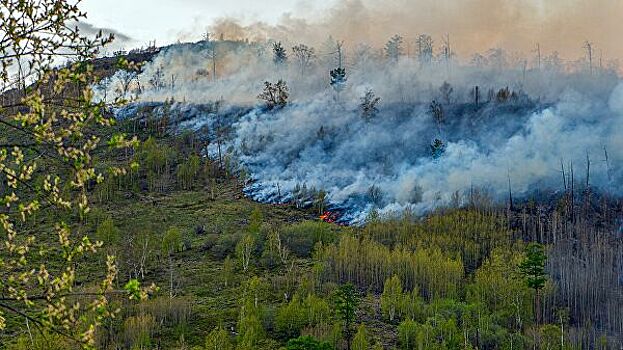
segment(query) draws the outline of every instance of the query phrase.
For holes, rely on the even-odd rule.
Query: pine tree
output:
[[[393,61],[397,61],[404,52],[403,46],[404,40],[402,36],[396,34],[387,42],[384,49],[386,57]]]
[[[547,258],[543,245],[533,242],[528,245],[525,252],[526,256],[523,262],[519,265],[520,269],[526,280],[527,285],[535,291],[535,323],[539,326],[540,320],[540,292],[543,288],[547,280],[547,276],[545,270],[545,265]]]
[[[359,301],[358,293],[353,285],[349,283],[340,287],[336,293],[335,298],[336,311],[343,323],[344,334],[347,344],[347,349],[350,350],[354,332],[353,327],[355,319],[355,314]]]
[[[381,99],[375,95],[371,89],[367,89],[364,95],[360,100],[361,102],[359,106],[360,111],[362,119],[368,122],[375,118],[379,111],[377,106]]]
[[[273,43],[273,61],[277,64],[279,65],[287,63],[288,57],[287,58],[287,53],[281,42],[277,42]]]

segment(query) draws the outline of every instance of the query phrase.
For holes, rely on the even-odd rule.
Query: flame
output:
[[[323,221],[329,223],[336,223],[336,222],[338,219],[338,214],[333,212],[327,211],[323,214],[318,217]]]

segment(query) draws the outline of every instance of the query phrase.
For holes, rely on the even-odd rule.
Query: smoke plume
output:
[[[344,1],[320,21],[286,18],[279,27],[260,24],[245,27],[225,19],[215,24],[215,33],[221,30],[225,39],[170,46],[145,66],[129,93],[138,101],[117,112],[120,118],[134,114],[137,105],[160,106],[157,113],[167,113],[177,129],[192,129],[212,142],[206,153],[212,157],[227,157],[235,167],[250,176],[246,194],[259,201],[311,204],[322,190],[331,206],[340,210],[344,222],[361,223],[373,209],[385,214],[406,210],[422,213],[440,206],[465,204],[476,189],[482,198],[504,203],[512,193],[515,199],[554,195],[572,184],[578,189],[621,194],[623,150],[623,87],[616,68],[583,58],[565,60],[555,54],[544,54],[536,62],[533,53],[523,55],[512,52],[535,39],[547,44],[547,36],[534,31],[565,33],[555,47],[571,52],[583,27],[578,11],[588,5],[562,6],[555,14],[550,3],[477,0],[457,5],[448,1],[395,2],[382,8],[377,2]],[[376,42],[394,32],[417,33],[458,32],[453,47],[437,43],[429,50],[414,51],[404,38],[400,50],[387,50]],[[281,109],[269,110],[257,99],[266,81],[284,80],[290,88],[289,104]],[[338,43],[325,37],[330,32],[351,42],[339,50],[348,81],[337,88],[330,84],[329,71],[339,66]],[[297,58],[290,49],[298,43],[317,43],[309,64]],[[282,39],[289,56],[286,63],[275,63],[272,50],[273,38]],[[364,116],[361,104],[367,91],[380,98],[377,112]],[[601,11],[620,9],[619,3],[600,1],[590,3]],[[561,23],[561,18],[578,19],[574,25]],[[165,100],[172,108],[162,108]]]

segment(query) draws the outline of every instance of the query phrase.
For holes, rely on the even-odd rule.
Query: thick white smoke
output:
[[[395,61],[380,56],[375,49],[347,51],[347,85],[339,94],[329,86],[328,70],[335,66],[334,55],[318,56],[313,65],[301,69],[293,56],[287,65],[274,65],[269,46],[238,42],[212,42],[167,49],[143,70],[139,80],[144,89],[139,98],[144,102],[175,99],[174,113],[185,120],[183,126],[199,130],[205,125],[212,136],[216,125],[226,125],[231,132],[220,148],[246,170],[252,180],[247,192],[253,199],[275,202],[295,201],[301,194],[300,187],[327,191],[329,203],[343,210],[344,220],[352,223],[361,222],[372,208],[386,213],[410,208],[421,213],[457,199],[456,195],[472,188],[486,188],[495,199],[503,200],[508,196],[509,182],[516,197],[559,191],[563,188],[562,163],[568,173],[573,163],[577,188],[585,184],[587,163],[590,159],[590,187],[618,194],[623,177],[619,166],[623,160],[623,86],[614,72],[603,69],[569,69],[555,62],[541,68],[529,68],[499,50],[489,52],[486,63],[460,63],[455,60],[434,59],[432,63],[421,63],[415,58],[404,56]],[[267,112],[256,99],[264,81],[286,80],[291,89],[290,104],[283,109]],[[381,100],[378,114],[369,121],[363,120],[359,106],[361,97],[370,88]],[[202,112],[200,105],[222,100],[225,106],[245,106],[237,109],[223,108],[220,113]],[[429,107],[432,100],[441,101],[444,121],[435,121]],[[435,139],[443,140],[445,147],[443,154],[432,155],[431,144]],[[506,87],[515,92],[512,97],[499,99],[496,92]],[[149,85],[158,73],[168,82],[157,88]],[[218,53],[217,65],[213,67],[210,54]],[[217,145],[212,143],[209,153],[216,157]],[[477,105],[474,92],[477,85],[480,93]],[[452,92],[439,88],[449,82]],[[211,76],[212,68],[217,72],[216,80]]]

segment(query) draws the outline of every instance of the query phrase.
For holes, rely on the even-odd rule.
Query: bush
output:
[[[217,259],[221,260],[228,256],[234,256],[236,247],[241,238],[241,234],[224,234],[219,237],[211,248],[211,252]]]
[[[296,255],[303,258],[310,257],[313,249],[316,243],[321,242],[327,244],[336,242],[338,235],[331,224],[320,222],[305,221],[300,223],[294,224],[283,228],[281,234],[281,238],[285,245]]]
[[[288,341],[286,349],[289,350],[332,350],[334,349],[329,343],[325,342],[321,342],[310,336],[302,336],[295,339]]]

